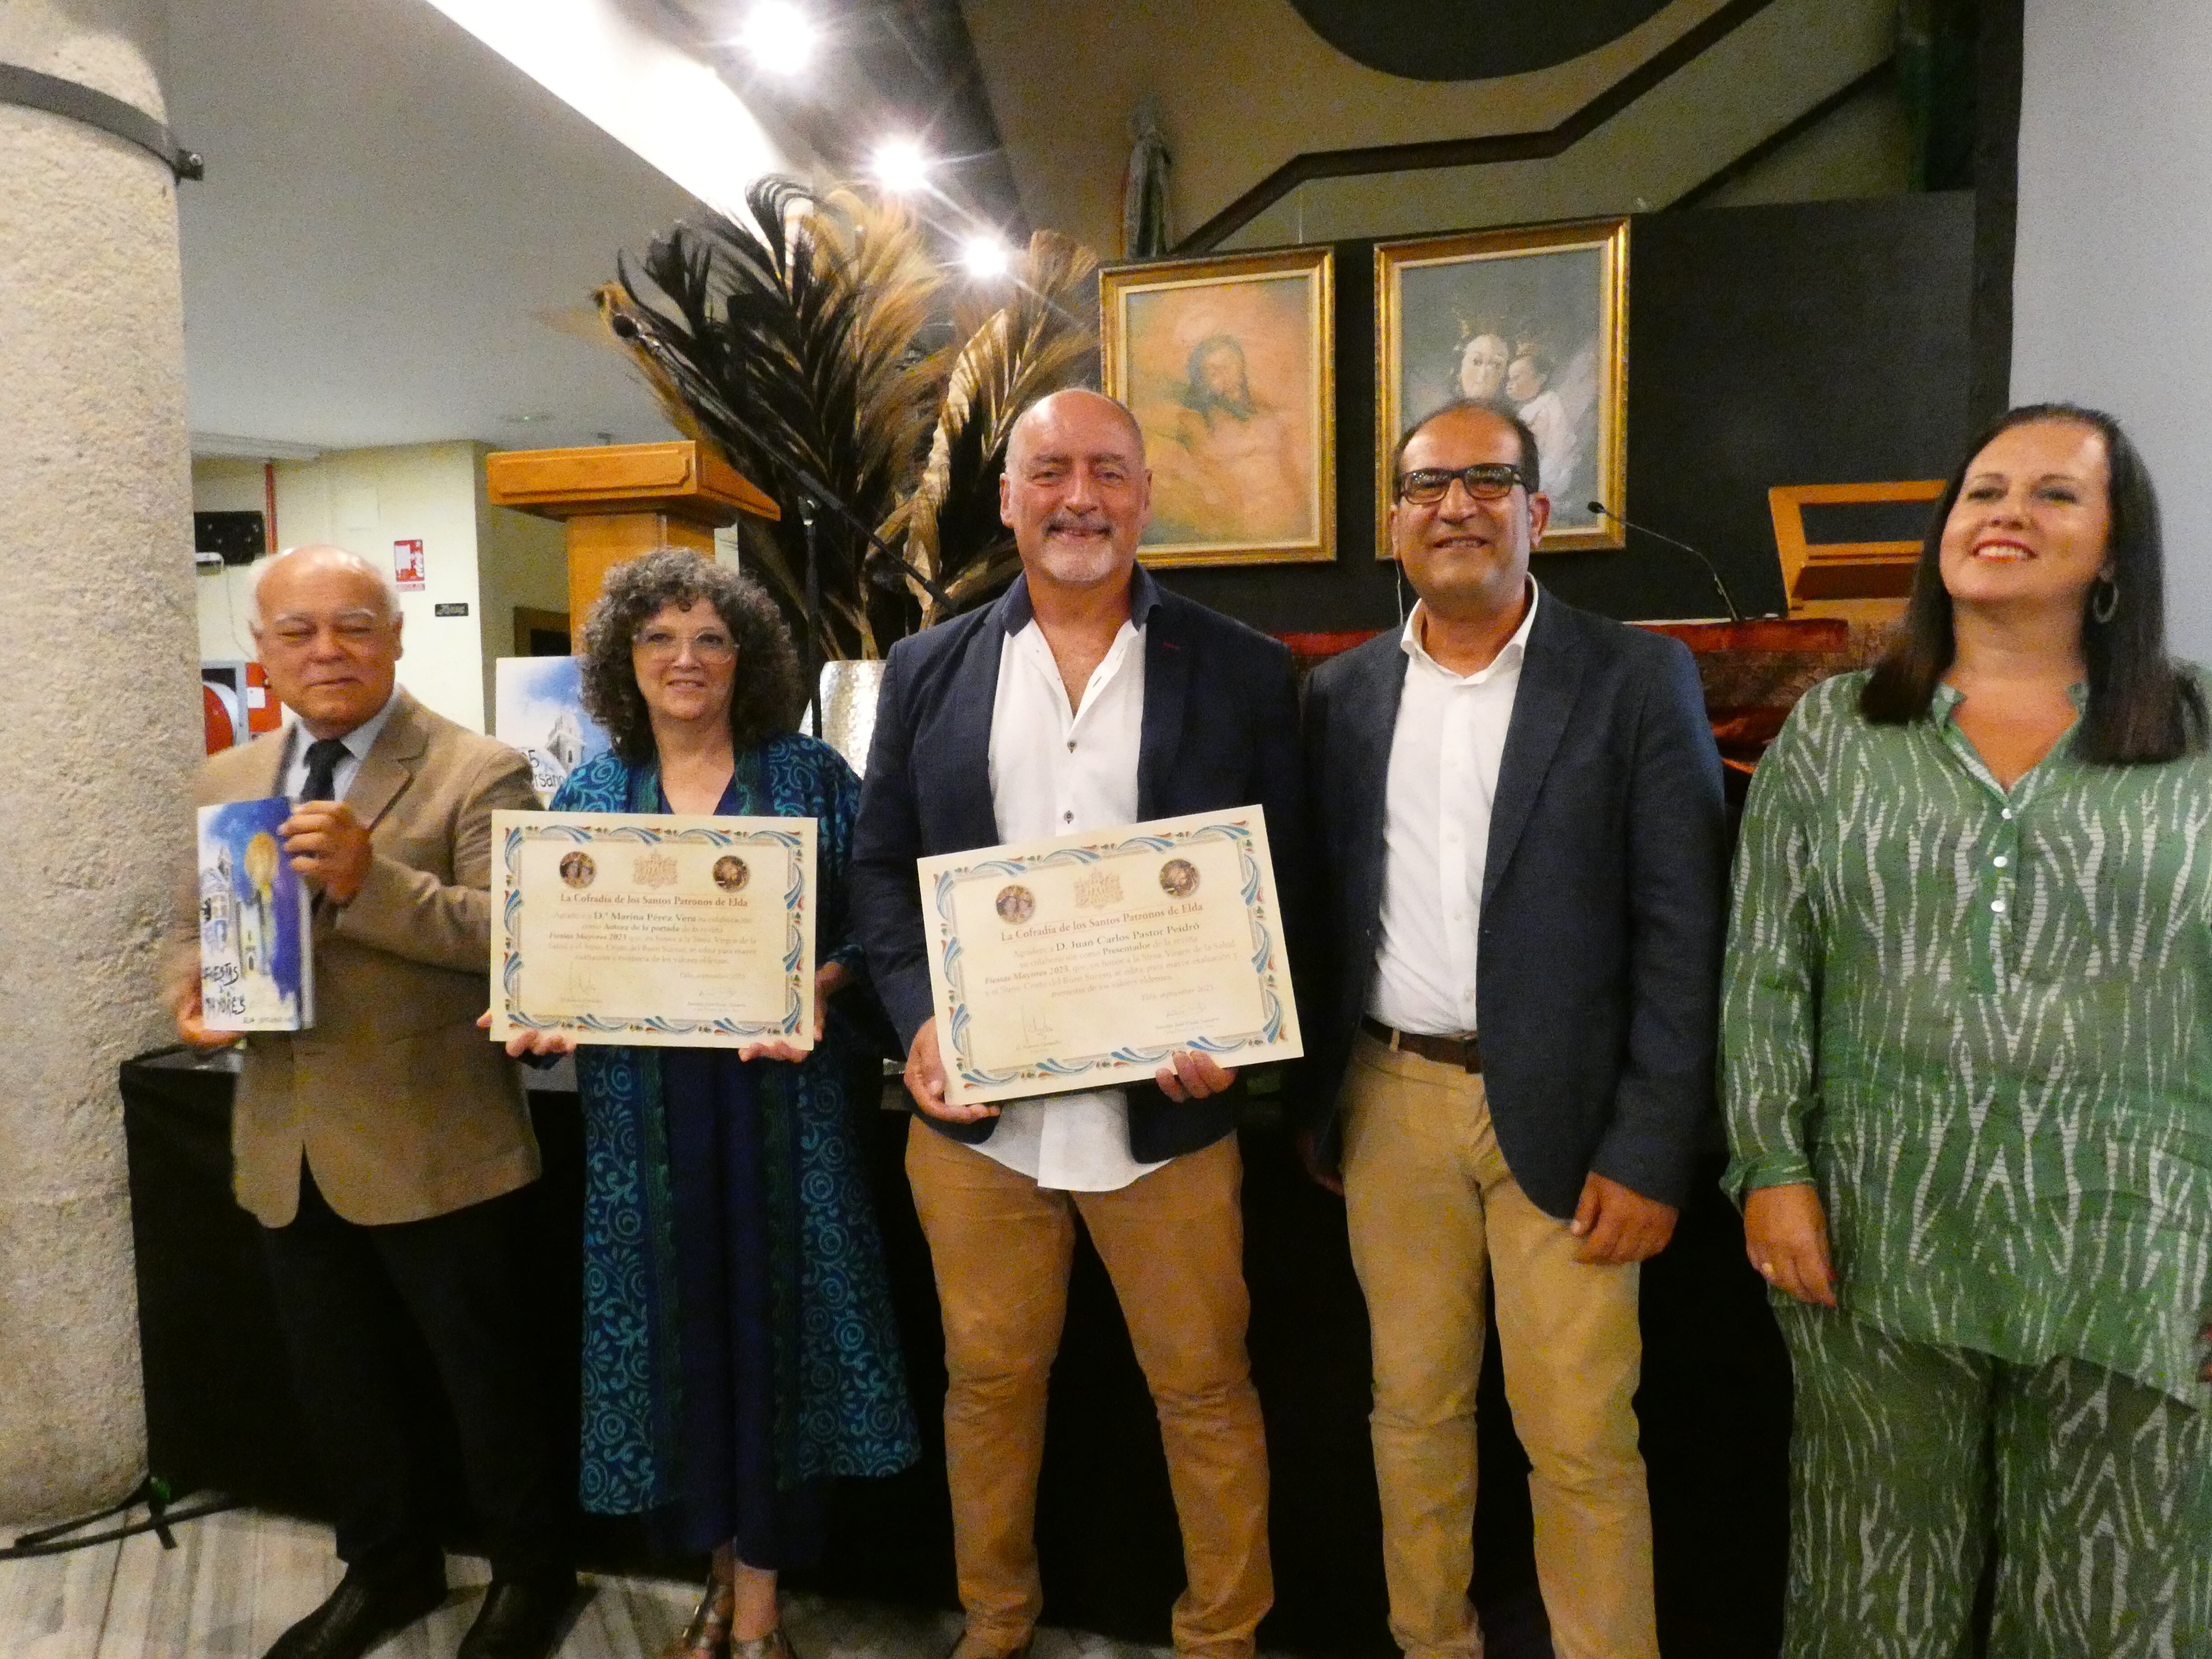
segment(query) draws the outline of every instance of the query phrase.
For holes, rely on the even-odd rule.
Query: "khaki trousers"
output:
[[[1372,1441],[1380,1491],[1392,1634],[1407,1655],[1480,1656],[1482,1641],[1469,1600],[1477,1478],[1476,1400],[1486,1333],[1486,1280],[1494,1283],[1504,1382],[1516,1428],[1528,1457],[1538,1575],[1559,1659],[1657,1659],[1649,1501],[1632,1401],[1640,1371],[1637,1267],[1597,1267],[1573,1261],[1580,1242],[1522,1193],[1498,1149],[1480,1076],[1391,1048],[1362,1033],[1346,1082],[1343,1167],[1353,1261],[1370,1308],[1373,1358]]]
[[[1186,1564],[1187,1586],[1171,1613],[1176,1652],[1241,1659],[1254,1653],[1254,1632],[1273,1596],[1267,1533],[1268,1483],[1263,1425],[1244,1344],[1250,1304],[1243,1273],[1240,1158],[1234,1136],[1171,1162],[1116,1192],[1070,1193],[1051,1190],[916,1121],[911,1125],[905,1164],[932,1257],[945,1328],[948,1382],[945,1420],[958,1584],[966,1621],[963,1654],[1011,1653],[1028,1639],[1042,1607],[1034,1539],[1036,1495],[1043,1449],[1048,1382],[1064,1322],[1076,1216],[1079,1213],[1111,1279],[1158,1415]]]

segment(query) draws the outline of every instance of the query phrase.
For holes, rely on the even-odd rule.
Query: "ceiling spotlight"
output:
[[[979,234],[968,240],[963,252],[963,263],[970,275],[978,278],[989,279],[1003,276],[1010,268],[1011,257],[1005,241],[995,234]]]
[[[893,193],[906,193],[919,190],[926,184],[930,166],[919,144],[909,139],[896,139],[884,142],[876,151],[872,161],[872,172],[878,183]]]
[[[776,75],[793,75],[803,70],[811,59],[817,40],[817,25],[800,7],[788,0],[761,0],[750,10],[739,35],[740,43],[759,68]]]

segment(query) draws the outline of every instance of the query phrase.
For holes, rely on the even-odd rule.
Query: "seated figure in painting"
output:
[[[1310,482],[1303,477],[1301,438],[1286,412],[1254,393],[1243,346],[1234,335],[1221,332],[1200,340],[1189,355],[1187,381],[1180,387],[1171,415],[1154,426],[1169,439],[1156,459],[1158,503],[1153,539],[1262,543],[1307,538],[1315,534]]]

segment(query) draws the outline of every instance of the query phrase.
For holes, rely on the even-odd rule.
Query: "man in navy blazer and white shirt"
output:
[[[1236,1079],[1206,1055],[1182,1051],[1147,1085],[966,1108],[945,1102],[915,860],[923,856],[1258,803],[1263,808],[1285,902],[1295,906],[1304,842],[1295,693],[1287,652],[1279,643],[1157,586],[1134,560],[1150,503],[1140,430],[1124,406],[1092,392],[1069,390],[1039,402],[1014,427],[1001,487],[1001,518],[1014,532],[1024,573],[1000,602],[898,642],[885,666],[849,877],[855,918],[878,993],[909,1049],[905,1079],[917,1108],[906,1160],[943,1307],[948,1381],[945,1417],[963,1632],[955,1659],[998,1659],[1025,1650],[1042,1603],[1032,1532],[1048,1376],[1061,1331],[1076,1215],[1081,1217],[1113,1282],[1158,1413],[1188,1572],[1171,1622],[1176,1652],[1243,1659],[1272,1600],[1265,1439],[1247,1358]]]
[[[1318,1177],[1342,1190],[1372,1334],[1376,1454],[1393,1635],[1409,1656],[1479,1656],[1482,1642],[1468,1599],[1476,1481],[1475,1401],[1492,1287],[1515,1427],[1529,1456],[1538,1573],[1559,1659],[1656,1659],[1649,1505],[1632,1403],[1640,1370],[1637,1264],[1664,1248],[1688,1188],[1701,1120],[1711,1111],[1723,855],[1721,775],[1692,662],[1680,643],[1572,610],[1530,580],[1528,562],[1547,519],[1534,435],[1508,410],[1464,401],[1430,415],[1399,446],[1391,549],[1420,600],[1404,627],[1322,665],[1309,680],[1304,718],[1311,816],[1327,893],[1333,994],[1309,1016],[1308,1151]]]

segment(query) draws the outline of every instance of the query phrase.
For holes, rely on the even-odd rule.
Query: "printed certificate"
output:
[[[918,866],[948,1101],[965,1104],[1148,1080],[1175,1049],[1195,1048],[1228,1066],[1297,1057],[1303,1051],[1262,811],[1257,805],[1044,841],[922,859]]]
[[[811,1048],[814,1027],[814,874],[817,826],[811,818],[501,811],[493,813],[492,1037],[501,1042],[520,1031],[555,1029],[571,1032],[580,1043],[720,1047],[779,1038]]]

